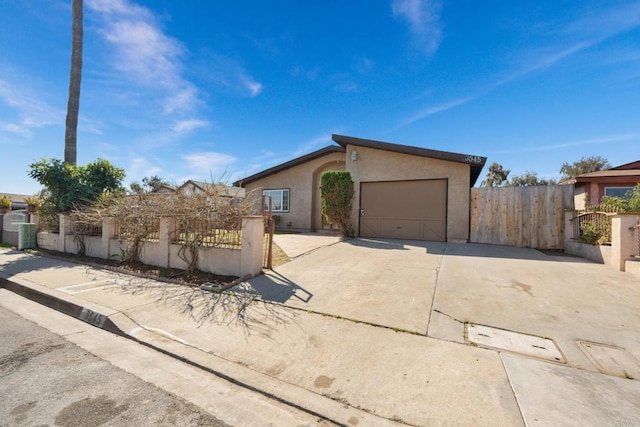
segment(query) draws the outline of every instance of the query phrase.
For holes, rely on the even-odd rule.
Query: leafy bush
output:
[[[593,220],[587,220],[582,222],[580,226],[581,230],[581,234],[579,238],[580,242],[593,245],[603,245],[610,242],[611,238],[610,234],[611,228],[611,217],[603,217],[599,221]]]
[[[603,210],[608,212],[631,213],[640,213],[640,183],[626,193],[624,197],[604,196],[599,206],[591,206],[589,210]]]
[[[46,191],[46,200],[49,204],[53,204],[58,212],[66,212],[80,206],[86,206],[97,200],[103,192],[122,191],[121,183],[125,176],[124,170],[113,166],[107,160],[101,159],[83,166],[67,164],[57,159],[43,159],[30,165],[29,176],[45,187]]]
[[[354,184],[349,172],[345,171],[327,171],[322,174],[320,187],[322,200],[322,212],[329,221],[340,226],[344,235],[349,236],[353,235],[353,228],[350,221],[354,191]]]
[[[42,203],[41,199],[37,196],[29,196],[24,199],[24,201],[27,205],[27,210],[30,212],[35,212],[40,207]]]
[[[12,202],[7,195],[2,195],[0,198],[0,209],[6,210],[10,210],[12,206]]]

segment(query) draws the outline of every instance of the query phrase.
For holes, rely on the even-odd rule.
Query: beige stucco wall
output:
[[[395,181],[421,179],[448,179],[447,226],[447,241],[467,241],[469,237],[469,207],[470,165],[466,164],[404,154],[356,146],[347,145],[346,166],[350,172],[355,184],[355,193],[352,220],[356,233],[359,227],[359,215],[360,183],[374,181]],[[356,161],[352,160],[352,150],[357,152]]]
[[[577,210],[586,210],[586,202],[585,198],[587,193],[585,183],[576,183],[574,186],[574,208]]]
[[[334,152],[261,179],[246,185],[247,194],[265,189],[277,189],[288,188],[290,192],[290,208],[288,213],[273,213],[281,217],[279,228],[286,229],[290,221],[292,230],[314,230],[321,226],[320,220],[319,173],[329,170],[345,170],[345,153]]]

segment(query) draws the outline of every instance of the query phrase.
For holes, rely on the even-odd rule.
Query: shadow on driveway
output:
[[[312,299],[313,294],[284,276],[274,271],[268,273],[255,278],[248,282],[244,282],[233,288],[233,292],[244,293],[257,296],[264,300],[281,303],[285,303],[293,297],[303,303],[307,303]]]

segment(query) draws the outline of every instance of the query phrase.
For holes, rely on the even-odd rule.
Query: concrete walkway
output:
[[[622,273],[572,257],[547,256],[537,251],[481,245],[349,239],[301,252],[293,261],[237,287],[235,294],[211,294],[194,289],[126,276],[61,261],[1,249],[0,274],[16,292],[37,291],[53,299],[93,310],[85,318],[115,329],[232,378],[256,390],[272,394],[340,425],[634,425],[640,423],[640,389],[639,372],[640,283]],[[563,363],[550,362],[546,352],[556,347]],[[299,247],[313,247],[314,242],[299,242]],[[531,350],[542,352],[534,357],[528,355]],[[254,301],[257,293],[266,302]]]

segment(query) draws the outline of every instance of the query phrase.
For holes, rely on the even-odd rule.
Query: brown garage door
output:
[[[446,241],[447,180],[443,179],[433,180],[399,181],[385,182],[367,182],[361,183],[360,218],[360,236],[367,237],[409,239],[437,241]]]

